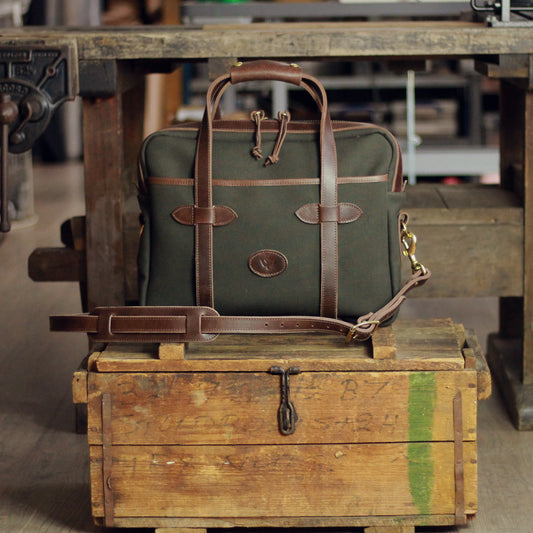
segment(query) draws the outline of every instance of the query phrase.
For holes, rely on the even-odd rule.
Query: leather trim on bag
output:
[[[320,178],[296,178],[262,179],[250,180],[224,179],[212,179],[213,186],[226,187],[242,187],[265,186],[286,186],[309,185],[320,185]],[[337,184],[364,184],[379,183],[388,181],[388,175],[377,175],[373,176],[337,177]],[[161,185],[182,186],[194,186],[194,179],[190,178],[164,177],[149,177],[149,184]]]
[[[309,224],[316,224],[323,222],[333,221],[341,224],[354,222],[362,215],[363,211],[357,205],[350,203],[340,203],[335,206],[321,206],[320,204],[315,203],[311,204],[307,204],[299,208],[295,213],[298,218],[303,222]]]
[[[248,132],[253,133],[254,129],[253,123],[250,124],[245,121],[227,119],[223,119],[213,121],[213,132],[234,132],[239,133]],[[332,121],[332,127],[334,132],[356,131],[363,129],[373,129],[380,130],[382,128],[374,124],[366,123],[357,123],[346,121]],[[298,121],[288,125],[288,131],[295,134],[300,134],[319,133],[319,128],[315,122]],[[189,131],[198,130],[200,126],[200,122],[196,121],[167,127],[159,131]],[[265,128],[265,131],[276,132],[279,126],[275,119],[265,119],[261,126]]]
[[[288,261],[284,254],[275,250],[260,250],[249,256],[248,265],[251,271],[258,276],[265,278],[269,278],[277,276],[283,273],[287,269]]]
[[[259,75],[263,79],[280,80],[298,84],[307,91],[316,103],[321,113],[320,124],[320,205],[332,206],[337,204],[337,161],[335,139],[327,102],[326,92],[320,82],[314,77],[301,74],[301,70],[291,66],[289,68],[276,62],[250,62],[235,75],[222,75],[209,86],[206,99],[207,103],[201,125],[198,132],[195,160],[195,205],[202,207],[212,206],[212,159],[213,125],[222,95],[231,83],[237,83]],[[320,316],[336,318],[337,314],[338,262],[338,224],[334,222],[321,222],[320,227],[321,258],[320,301]],[[195,250],[197,305],[213,305],[213,241],[212,226],[208,224],[195,225]]]
[[[187,225],[202,224],[211,224],[214,226],[224,226],[229,224],[238,218],[237,213],[232,209],[226,206],[215,206],[203,208],[191,205],[177,207],[171,214],[172,218],[181,224]]]

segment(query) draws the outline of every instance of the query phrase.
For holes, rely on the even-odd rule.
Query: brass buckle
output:
[[[357,332],[357,328],[361,326],[372,325],[379,326],[380,322],[379,320],[366,320],[355,324],[351,327],[346,336],[345,339],[346,344],[348,344],[353,340],[365,340],[369,338],[373,335],[377,328],[374,328],[369,334],[365,336],[361,336],[360,332]]]

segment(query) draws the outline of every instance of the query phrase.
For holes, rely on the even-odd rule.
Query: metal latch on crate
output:
[[[291,367],[286,370],[278,366],[272,366],[269,373],[281,376],[281,401],[278,413],[278,424],[280,433],[284,435],[290,435],[294,433],[296,429],[296,424],[298,417],[295,406],[290,399],[290,387],[289,376],[299,374],[301,371],[299,367]]]
[[[1,186],[0,231],[7,232],[10,228],[8,212],[7,184],[8,178],[7,158],[8,152],[17,154],[29,150],[46,129],[55,111],[64,101],[74,99],[78,91],[78,76],[77,49],[75,41],[47,45],[37,44],[4,46],[0,48],[0,114],[1,136],[1,171],[0,176]]]

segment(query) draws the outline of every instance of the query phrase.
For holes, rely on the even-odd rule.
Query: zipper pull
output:
[[[279,160],[279,154],[286,136],[288,126],[290,119],[290,114],[288,111],[282,112],[280,111],[278,114],[278,120],[280,123],[280,128],[272,154],[268,157],[265,163],[265,166],[276,164]]]

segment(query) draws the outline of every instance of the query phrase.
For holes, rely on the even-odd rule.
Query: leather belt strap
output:
[[[149,343],[211,341],[219,334],[276,334],[289,333],[330,332],[344,335],[349,340],[365,340],[369,338],[380,323],[384,322],[394,314],[406,298],[405,294],[413,287],[423,284],[431,275],[430,270],[415,272],[394,298],[379,310],[359,318],[355,324],[334,318],[305,316],[221,316],[213,309],[207,306],[133,307],[100,307],[88,314],[54,316],[50,317],[50,330],[55,331],[85,332],[93,342],[119,343]]]

